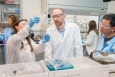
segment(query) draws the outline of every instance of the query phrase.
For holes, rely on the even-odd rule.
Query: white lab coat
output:
[[[35,53],[39,53],[44,51],[43,50],[45,46],[44,47],[45,43],[44,45],[40,40],[40,44],[37,45],[32,39],[31,42],[34,49],[33,53],[32,51],[31,53],[31,49],[26,39],[25,41],[25,39],[29,34],[30,28],[31,27],[27,26],[25,27],[16,34],[12,35],[8,40],[6,44],[6,48],[7,62],[8,64],[17,63],[32,62],[36,61],[35,60]],[[23,49],[19,49],[21,48],[21,42],[25,43],[24,44],[24,48]]]
[[[71,57],[82,56],[83,54],[83,50],[81,38],[79,27],[75,24],[71,23],[69,23],[65,21],[65,30],[63,39],[62,37],[58,31],[56,26],[55,25],[51,26],[47,29],[46,33],[50,35],[50,40],[46,45],[44,53],[45,53],[45,59],[52,58],[67,58]]]
[[[99,37],[93,29],[92,32],[91,30],[87,36],[87,38],[85,42],[86,47],[88,55],[92,54],[90,53],[92,52],[96,49],[99,41]]]

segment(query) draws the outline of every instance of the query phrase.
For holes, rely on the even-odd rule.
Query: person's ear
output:
[[[62,15],[65,17],[63,18],[66,18],[66,14]]]
[[[112,32],[115,32],[115,27],[112,27]]]
[[[16,24],[15,28],[18,29],[18,26]]]

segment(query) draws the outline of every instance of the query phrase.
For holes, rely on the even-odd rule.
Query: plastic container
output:
[[[15,12],[15,9],[13,8],[8,8],[8,11],[11,12]]]
[[[15,9],[16,14],[17,13],[20,13],[20,9]]]

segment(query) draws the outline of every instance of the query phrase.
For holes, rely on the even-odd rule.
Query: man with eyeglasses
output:
[[[46,33],[49,34],[51,39],[49,40],[51,41],[46,44],[45,52],[44,56],[45,54],[45,59],[54,58],[67,58],[71,57],[82,56],[83,54],[83,50],[81,38],[79,27],[75,24],[71,23],[69,23],[65,20],[66,16],[64,13],[64,12],[61,8],[57,8],[53,10],[52,13],[52,18],[54,22],[54,25],[51,26],[47,29]]]
[[[102,35],[99,43],[97,49],[98,50],[105,53],[109,52],[112,53],[110,52],[115,52],[115,14],[111,13],[105,15],[104,16],[100,25],[100,32],[104,35]],[[96,54],[101,55],[99,53]],[[115,59],[115,54],[114,57]],[[110,54],[109,56],[111,56]]]

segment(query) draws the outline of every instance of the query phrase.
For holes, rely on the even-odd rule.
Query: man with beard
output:
[[[97,50],[101,51],[105,53],[109,52],[112,53],[110,52],[115,52],[115,14],[111,13],[105,15],[104,16],[100,25],[100,31],[103,35],[101,37],[100,41],[98,45]],[[99,53],[98,54],[99,56]],[[115,56],[114,57],[115,59]]]
[[[65,20],[66,16],[64,13],[64,12],[61,8],[57,8],[53,10],[52,13],[52,18],[54,22],[54,25],[50,26],[47,30],[46,33],[49,34],[51,39],[50,40],[46,45],[45,50],[45,54],[44,52],[45,58],[45,59],[54,58],[67,58],[71,57],[82,56],[83,54],[83,50],[81,38],[79,27],[75,24],[71,23],[69,23]]]

